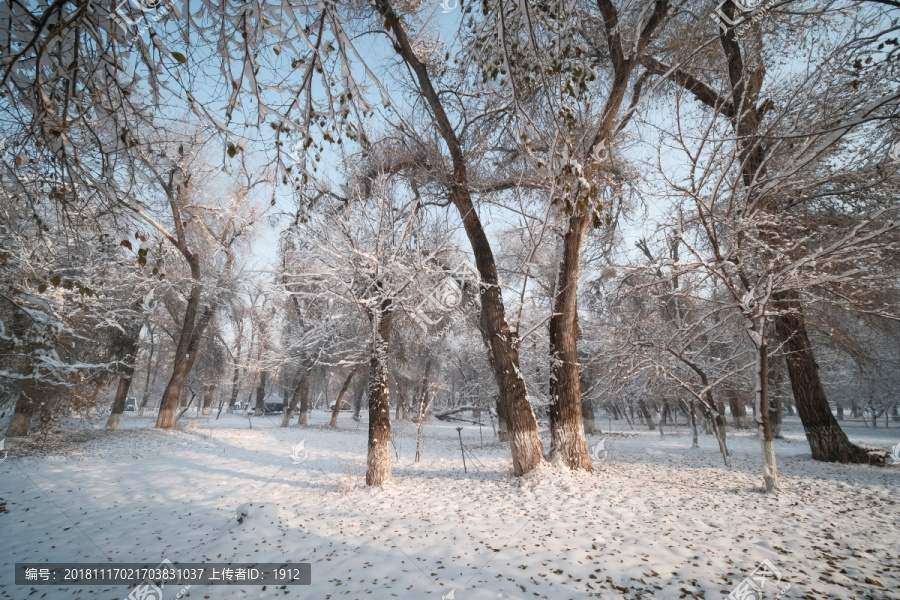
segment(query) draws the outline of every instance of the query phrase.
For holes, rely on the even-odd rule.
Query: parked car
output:
[[[272,402],[265,402],[265,413],[282,413],[284,408],[283,403],[279,402],[278,403]]]
[[[345,401],[343,401],[341,406],[340,411],[352,411],[353,409],[350,403]],[[329,407],[329,411],[334,411],[335,406],[336,402],[333,402]]]
[[[125,411],[137,411],[137,399],[134,397],[127,397],[125,401]]]

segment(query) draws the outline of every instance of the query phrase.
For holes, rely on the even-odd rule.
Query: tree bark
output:
[[[217,384],[210,384],[205,386],[204,387],[204,396],[202,408],[202,415],[207,416],[211,415],[212,405],[217,389]]]
[[[591,473],[592,468],[585,436],[577,351],[578,326],[577,309],[577,290],[582,242],[586,231],[590,224],[590,212],[585,211],[568,219],[568,228],[563,241],[563,255],[560,263],[553,312],[549,324],[550,350],[549,413],[551,437],[550,460],[559,460],[570,469],[582,469]]]
[[[346,378],[339,393],[335,406],[332,412],[330,423],[330,427],[337,429],[339,413],[343,402],[352,380],[354,377],[356,370],[352,369]],[[398,409],[400,400],[398,393]]]
[[[695,400],[692,399],[690,405],[689,416],[691,424],[692,430],[692,448],[699,448],[698,437],[698,433],[696,413]]]
[[[309,371],[306,371],[300,378],[297,383],[292,394],[289,402],[287,406],[283,408],[283,413],[281,427],[285,428],[289,427],[291,419],[304,392],[304,388],[308,388]]]
[[[775,318],[776,330],[783,347],[796,408],[804,428],[814,459],[827,462],[854,463],[869,464],[869,457],[866,451],[850,442],[832,413],[819,376],[817,363],[814,358],[797,292],[792,290],[773,295],[780,313]]]
[[[155,384],[156,372],[159,366],[159,361],[157,360],[156,368],[152,369],[153,357],[155,350],[155,341],[154,328],[152,325],[148,325],[148,331],[150,339],[150,347],[147,365],[147,371],[145,381],[145,386],[138,413],[139,418],[143,416],[147,404],[149,400],[151,383],[151,369],[153,372],[153,381]]]
[[[497,430],[498,440],[501,442],[507,442],[509,439],[509,431],[504,408],[501,404],[498,397],[496,401],[498,420],[498,426]]]
[[[426,363],[423,376],[419,401],[417,405],[416,426],[417,424],[416,441],[416,449],[414,462],[419,463],[421,454],[421,440],[424,426],[427,419],[427,414],[431,404],[432,399],[430,393],[432,370],[434,360],[432,356],[429,356]]]
[[[163,395],[156,424],[156,428],[170,428],[174,426],[177,408],[184,384],[192,369],[198,353],[200,339],[215,310],[215,306],[207,306],[202,313],[198,315],[200,307],[202,289],[199,283],[193,285],[186,309],[173,364],[173,373]],[[198,259],[194,257],[189,261],[194,279],[199,282],[200,276]]]
[[[582,417],[585,435],[589,435],[594,434],[596,430],[594,410],[592,401],[588,398],[582,397]]]
[[[738,429],[746,429],[750,426],[747,421],[746,409],[738,391],[734,389],[727,391],[728,401],[732,416],[732,425]]]
[[[265,390],[267,381],[268,373],[265,369],[260,374],[259,382],[256,391],[256,399],[254,416],[261,416],[265,414]]]
[[[25,379],[20,386],[19,396],[5,434],[6,437],[23,437],[29,434],[32,417],[35,411],[36,405],[36,400],[37,384],[34,379]]]
[[[768,352],[766,340],[765,324],[764,322],[758,333],[760,341],[758,345],[757,390],[757,403],[759,419],[759,428],[758,432],[763,458],[763,469],[764,485],[767,492],[774,492],[779,490],[776,458],[774,448],[774,437],[770,420],[768,390],[769,386],[768,377]]]
[[[367,459],[366,484],[370,486],[382,485],[391,480],[391,464],[390,443],[391,439],[390,404],[388,381],[387,355],[391,334],[393,318],[391,299],[383,299],[370,315],[372,322],[373,337],[370,361],[368,446]]]
[[[309,402],[311,379],[310,375],[306,375],[304,384],[301,389],[301,390],[297,425],[304,426],[308,425]]]
[[[645,400],[641,399],[638,403],[639,410],[639,414],[643,417],[650,431],[655,431],[655,426],[654,421],[650,412],[646,404]]]

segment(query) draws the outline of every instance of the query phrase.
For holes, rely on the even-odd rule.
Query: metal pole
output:
[[[465,453],[463,448],[463,444],[461,436],[462,427],[457,427],[456,429],[458,433],[460,442],[461,453],[464,466],[464,473],[467,473],[465,458]]]

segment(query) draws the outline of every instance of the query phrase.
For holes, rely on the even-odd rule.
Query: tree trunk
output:
[[[35,411],[37,400],[37,384],[34,379],[26,379],[21,382],[19,396],[5,434],[6,437],[23,437],[29,434],[32,417]]]
[[[241,344],[238,342],[235,358],[232,382],[231,394],[228,407],[228,411],[233,413],[239,391],[240,362],[241,350]]]
[[[281,427],[285,428],[289,427],[291,419],[296,409],[301,397],[304,393],[304,388],[306,389],[306,393],[308,393],[309,381],[309,371],[307,370],[301,377],[295,387],[287,406],[283,408],[283,413]]]
[[[590,221],[590,213],[584,211],[568,219],[568,229],[563,239],[562,257],[559,266],[553,312],[549,324],[550,347],[549,414],[551,437],[550,460],[559,460],[570,469],[582,469],[592,471],[584,430],[577,350],[578,327],[577,310],[577,290],[582,242]]]
[[[360,414],[362,405],[363,391],[359,391],[359,393],[354,394],[354,413],[352,418],[356,421],[360,421]]]
[[[718,424],[723,427],[727,426],[727,422],[725,414],[725,405],[724,400],[718,399],[715,404],[717,414]]]
[[[639,410],[639,414],[641,414],[645,421],[645,424],[647,424],[650,431],[655,431],[655,426],[654,421],[648,408],[645,401],[642,398],[638,403]]]
[[[729,453],[727,448],[725,430],[719,423],[715,405],[711,392],[708,388],[702,395],[700,403],[705,413],[709,427],[712,431],[712,434],[716,437],[723,460],[726,467],[730,467]]]
[[[690,403],[689,417],[690,419],[692,430],[692,448],[699,448],[698,437],[698,433],[696,413],[695,400],[692,399]]]
[[[530,401],[521,371],[516,339],[507,322],[496,264],[487,234],[473,203],[468,183],[467,162],[462,145],[445,110],[440,97],[433,85],[427,67],[418,57],[406,33],[405,25],[387,0],[375,0],[373,5],[385,20],[395,37],[394,48],[406,63],[415,77],[419,91],[430,109],[439,133],[447,146],[452,164],[452,173],[448,180],[450,199],[460,215],[465,232],[470,242],[480,278],[481,296],[481,328],[484,339],[491,351],[491,364],[499,392],[499,403],[503,404],[510,433],[509,439],[515,476],[522,476],[543,462],[543,451]],[[578,435],[584,435],[579,427]]]
[[[803,426],[814,459],[827,462],[856,463],[869,464],[869,456],[865,450],[851,443],[832,413],[821,382],[806,328],[799,297],[795,290],[773,295],[781,314],[775,317],[776,330],[783,347],[795,405]]]
[[[256,401],[255,405],[254,416],[261,416],[265,414],[265,391],[267,380],[268,372],[264,369],[260,374],[260,376],[256,392]]]
[[[391,433],[387,359],[388,348],[391,334],[393,318],[392,308],[390,299],[383,299],[371,314],[373,336],[370,361],[368,444],[367,461],[366,484],[370,486],[382,485],[391,480],[391,460],[390,449]]]
[[[210,384],[205,386],[204,387],[204,397],[202,407],[202,415],[207,416],[211,415],[213,401],[217,390],[217,384]]]
[[[150,347],[147,365],[147,369],[144,392],[142,396],[138,413],[138,417],[142,417],[149,399],[151,383],[151,370],[153,371],[153,383],[155,383],[156,375],[159,365],[159,361],[157,360],[156,369],[151,369],[152,365],[153,357],[155,350],[155,342],[154,327],[149,325],[148,326],[148,331],[150,338]]]
[[[582,397],[582,417],[585,435],[589,435],[594,434],[596,430],[594,410],[592,401],[588,398]]]
[[[311,377],[306,375],[304,384],[302,387],[300,396],[298,416],[297,424],[301,426],[305,426],[308,424],[309,402]]]
[[[737,429],[746,429],[749,427],[746,416],[746,409],[738,391],[734,389],[732,389],[727,392],[728,401],[732,416],[732,425]]]
[[[509,439],[509,432],[504,408],[502,407],[498,397],[495,398],[496,402],[498,421],[497,435],[500,442],[507,442]]]
[[[356,369],[352,369],[346,378],[339,393],[335,406],[332,412],[330,423],[330,427],[337,428],[338,424],[338,418],[341,407],[352,380],[355,374]],[[398,409],[399,407],[400,397],[398,393]]]
[[[757,413],[759,417],[759,428],[758,433],[760,441],[763,459],[763,469],[764,485],[767,492],[779,491],[779,485],[776,458],[774,448],[774,437],[770,421],[768,389],[769,385],[768,378],[768,352],[766,340],[765,321],[757,333],[759,337],[758,348],[757,381]]]
[[[156,428],[170,428],[174,426],[176,418],[176,412],[184,384],[192,369],[198,353],[200,340],[203,332],[211,319],[215,310],[215,306],[207,306],[202,314],[198,315],[200,304],[202,287],[196,283],[192,288],[186,309],[173,364],[173,373],[163,395],[156,424]],[[193,276],[196,282],[200,280],[199,265],[195,257],[190,263]]]
[[[122,416],[124,412],[127,395],[130,388],[131,377],[124,376],[120,376],[115,397],[111,411],[106,424],[106,429],[113,431],[117,430]]]

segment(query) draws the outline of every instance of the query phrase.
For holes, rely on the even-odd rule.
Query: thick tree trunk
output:
[[[393,316],[390,299],[384,299],[371,315],[373,335],[370,362],[368,447],[367,458],[366,484],[370,486],[382,485],[391,480],[391,466],[390,443],[391,439],[390,404],[388,381],[387,354],[391,335]]]
[[[176,412],[184,385],[192,369],[198,353],[200,339],[215,310],[215,306],[207,306],[202,314],[198,315],[201,298],[201,288],[200,284],[194,284],[188,302],[173,365],[173,373],[163,395],[156,424],[156,428],[170,428],[174,426],[176,418]],[[200,280],[199,267],[191,263],[192,273],[196,281]]]
[[[497,431],[499,442],[507,442],[509,439],[509,431],[504,408],[501,404],[498,397],[496,403],[498,419],[498,426]]]
[[[780,341],[784,346],[784,352],[795,405],[803,426],[814,459],[827,462],[856,463],[869,464],[869,456],[865,450],[851,443],[832,413],[821,382],[811,346],[797,292],[789,291],[773,295],[781,314],[775,317],[776,329]]]
[[[577,350],[578,327],[577,308],[577,290],[582,242],[590,222],[590,213],[586,211],[568,218],[568,228],[563,241],[563,255],[559,267],[557,286],[553,311],[549,324],[550,349],[549,414],[551,435],[550,460],[559,460],[570,469],[582,469],[589,472],[593,471],[585,438]]]
[[[338,419],[342,404],[355,374],[355,369],[352,369],[346,378],[339,393],[335,406],[332,412],[330,423],[330,427],[337,428],[338,424]],[[398,395],[398,409],[400,400],[399,393]]]

